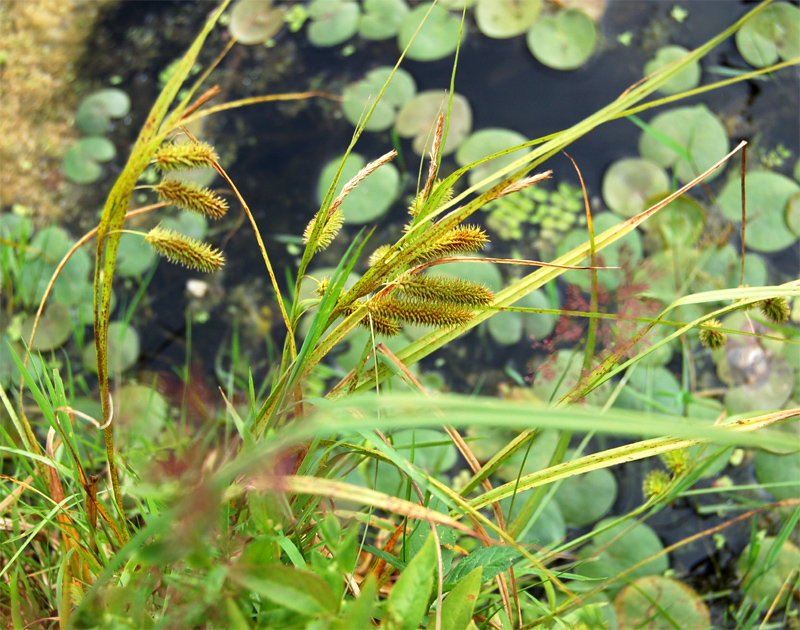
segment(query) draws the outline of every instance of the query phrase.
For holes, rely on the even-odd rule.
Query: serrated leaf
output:
[[[458,584],[464,577],[478,567],[482,567],[482,581],[485,582],[505,570],[522,554],[512,547],[493,546],[478,549],[472,552],[455,567],[447,579],[446,585]]]
[[[480,589],[482,576],[482,567],[478,566],[471,571],[465,578],[458,583],[444,600],[442,607],[442,614],[441,627],[456,630],[469,627],[472,617],[475,603]]]
[[[436,565],[436,541],[432,533],[425,544],[402,573],[392,589],[387,602],[386,616],[382,627],[387,630],[406,628],[417,628],[428,609],[428,604],[434,581],[434,573]]]

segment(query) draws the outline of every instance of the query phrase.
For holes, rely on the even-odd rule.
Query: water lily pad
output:
[[[695,61],[659,88],[660,92],[667,94],[676,94],[693,88],[700,84],[701,70],[699,62]],[[676,62],[690,52],[681,46],[664,46],[658,50],[655,57],[646,63],[643,75],[648,76],[660,69]]]
[[[593,21],[583,11],[565,10],[544,17],[535,22],[527,35],[527,45],[534,57],[544,65],[557,70],[573,70],[584,64],[591,56],[597,44],[597,30]]]
[[[757,554],[751,559],[751,545],[747,545],[740,556],[737,566],[737,573],[744,578],[743,590],[755,601],[765,600],[770,603],[777,599],[776,604],[779,608],[783,606],[791,594],[791,588],[784,588],[787,579],[791,585],[790,577],[800,565],[800,549],[789,540],[785,541],[776,554],[772,548],[776,541],[774,537],[766,536],[760,543]],[[768,565],[769,558],[772,557],[772,562]]]
[[[155,440],[163,429],[168,416],[169,406],[164,397],[156,390],[145,385],[138,384],[124,385],[118,394],[114,395],[115,421],[115,427],[124,438],[128,440],[136,439],[151,442]]]
[[[239,0],[232,9],[228,28],[232,36],[236,37],[238,42],[245,45],[250,45],[263,43],[273,38],[283,27],[285,20],[284,10],[280,7],[275,7],[271,0]]]
[[[787,60],[800,56],[800,9],[786,2],[778,2],[768,7],[746,22],[736,34],[736,44],[740,53],[749,64],[755,67],[761,68],[775,63],[778,59]]]
[[[614,576],[663,550],[663,545],[654,531],[647,524],[640,523],[628,532],[632,524],[624,521],[603,532],[599,531],[614,519],[605,519],[597,524],[594,529],[599,532],[593,537],[591,543],[579,551],[579,558],[586,561],[576,567],[575,571],[580,575],[593,578],[609,578]],[[644,576],[661,574],[668,569],[668,560],[664,554],[629,572],[626,577],[631,580]],[[620,588],[620,584],[614,584],[609,587],[613,590]]]
[[[435,124],[439,113],[447,111],[448,93],[440,90],[428,90],[420,93],[405,103],[398,113],[394,128],[401,137],[413,138],[412,149],[419,155],[426,155],[431,149]],[[472,130],[472,112],[468,100],[460,94],[454,92],[450,113],[449,126],[443,152],[444,156],[453,152],[463,143]]]
[[[617,483],[613,474],[607,469],[598,469],[587,473],[567,478],[563,481],[554,495],[554,499],[558,504],[565,521],[570,525],[583,526],[590,525],[606,515],[613,505],[617,496]],[[574,455],[570,455],[568,459],[572,459]]]
[[[541,12],[543,4],[542,0],[479,0],[474,13],[476,23],[480,31],[488,37],[501,39],[515,37],[525,32],[535,21]]]
[[[642,250],[641,237],[638,231],[633,231],[598,252],[599,265],[610,267],[619,266],[624,260],[626,264],[632,264],[642,258]],[[567,233],[555,249],[559,257],[589,240],[587,228],[578,228]],[[624,274],[618,269],[598,270],[598,282],[611,291],[616,289],[624,279]],[[566,271],[561,277],[567,282],[586,290],[591,287],[591,271],[585,270]],[[596,236],[619,223],[620,219],[611,213],[603,212],[593,216],[594,231]],[[581,265],[589,266],[590,262],[587,258]]]
[[[116,148],[110,140],[102,137],[90,137],[79,140],[68,149],[63,158],[63,168],[65,176],[75,183],[86,184],[96,181],[102,173],[101,163],[108,162],[116,155]]]
[[[655,195],[667,192],[669,188],[669,180],[667,174],[662,167],[650,160],[639,158],[626,158],[614,162],[606,171],[603,178],[602,189],[603,199],[611,211],[620,216],[628,218],[640,213],[648,207],[646,202]]]
[[[711,628],[710,612],[703,600],[691,587],[675,579],[654,575],[650,575],[638,579],[624,588],[613,601],[621,628],[635,628],[645,630],[657,630],[676,627],[685,628]]]
[[[27,305],[38,304],[55,270],[57,265],[74,244],[65,230],[55,225],[42,230],[34,236],[26,253],[26,262],[21,271],[22,300]],[[88,281],[92,263],[86,251],[81,249],[75,251],[62,269],[53,288],[53,299],[68,305],[77,305],[76,296]]]
[[[365,0],[363,7],[364,14],[360,18],[358,24],[358,33],[366,39],[375,40],[381,40],[393,37],[398,33],[401,24],[410,9],[404,0]]]
[[[642,132],[639,141],[639,150],[641,155],[665,167],[672,167],[678,180],[683,183],[688,182],[720,160],[728,152],[729,142],[724,128],[717,117],[707,109],[706,105],[696,105],[677,108],[657,115],[650,123],[654,131],[668,138],[684,149],[691,159],[691,163],[687,161],[672,148],[663,143],[662,139],[646,131]],[[719,169],[707,177],[705,181],[711,181],[721,174],[723,170]]]
[[[554,357],[537,366],[531,391],[537,400],[547,403],[557,401],[581,380],[583,355],[570,349],[557,350]],[[601,405],[607,400],[610,390],[610,383],[605,383],[586,395],[583,400],[590,405],[597,406]]]
[[[641,226],[648,232],[657,231],[661,237],[664,247],[688,247],[694,245],[703,233],[706,222],[706,214],[702,206],[694,199],[686,195],[682,195],[671,202]],[[649,199],[647,203],[651,205],[666,197],[666,194]]]
[[[138,235],[125,233],[120,239],[115,272],[121,277],[134,278],[140,278],[151,266],[157,258],[155,253],[151,247],[147,245],[142,237]]]
[[[501,311],[491,317],[487,323],[487,329],[494,340],[503,345],[513,345],[519,342],[525,334],[534,339],[541,340],[552,332],[557,319],[557,315],[536,313],[525,313],[509,311]],[[550,308],[550,304],[546,294],[540,290],[535,290],[517,301],[513,306],[528,308]]]
[[[682,396],[682,387],[675,377],[670,371],[663,367],[647,368],[641,367],[631,373],[627,384],[620,393],[616,403],[618,407],[641,411],[667,413],[673,415],[681,415],[683,411]]]
[[[101,90],[92,94],[83,100],[76,114],[76,123],[83,132],[90,135],[102,135],[108,132],[111,118],[119,118],[128,114],[130,110],[130,97],[124,92],[115,88]]]
[[[748,247],[759,252],[773,252],[786,248],[795,241],[796,236],[788,227],[785,218],[785,209],[791,197],[800,191],[800,184],[781,174],[768,171],[754,171],[746,174],[745,178],[746,194],[746,217],[747,221],[745,242]],[[718,199],[719,205],[725,216],[734,221],[741,220],[741,185],[738,178],[732,178],[726,185]]]
[[[790,396],[794,387],[794,371],[784,358],[764,356],[764,360],[768,363],[763,377],[754,379],[728,390],[724,397],[725,408],[732,414],[781,409]]]
[[[464,9],[465,5],[467,9],[473,8],[477,1],[478,0],[440,0],[437,4],[448,10],[452,11],[456,11],[460,12]]]
[[[350,192],[342,203],[341,208],[344,214],[346,223],[359,224],[370,222],[386,213],[398,195],[400,184],[400,176],[393,164],[385,164],[364,179]],[[351,152],[346,161],[336,191],[337,195],[344,186],[367,162],[362,156]],[[321,173],[318,184],[318,197],[321,202],[324,197],[344,156],[340,156],[328,162]]]
[[[108,325],[108,370],[110,374],[120,374],[134,365],[139,355],[139,336],[133,328],[121,321],[114,321]],[[87,343],[84,347],[82,354],[84,367],[93,373],[97,373],[97,361],[94,343]]]
[[[197,240],[204,240],[208,232],[208,219],[204,216],[200,214],[189,212],[182,212],[176,216],[165,219],[162,224],[164,228],[173,230],[190,238]]]
[[[527,142],[527,138],[512,130],[497,128],[490,128],[475,132],[461,145],[456,153],[456,162],[461,166],[465,166],[494,154]],[[481,163],[472,168],[469,173],[469,185],[475,185],[498,170],[514,162],[528,153],[530,149],[520,149]],[[489,189],[492,185],[497,183],[497,179],[479,188],[481,192]]]
[[[432,61],[446,57],[455,51],[458,45],[461,26],[461,19],[450,13],[438,4],[434,5],[429,2],[425,2],[413,8],[405,17],[399,28],[398,37],[398,45],[401,50],[408,48],[406,55],[409,59],[417,61]]]
[[[30,348],[37,351],[47,351],[61,347],[72,335],[74,328],[72,317],[67,306],[55,301],[46,308],[39,322],[34,340]],[[28,342],[33,328],[35,316],[31,315],[25,319],[22,325],[23,338]]]
[[[547,467],[557,444],[559,435],[557,431],[551,430],[545,430],[536,434],[530,449],[526,446],[513,454],[497,471],[497,476],[505,482],[514,480],[521,476],[534,473]]]
[[[786,205],[785,216],[786,224],[795,236],[800,236],[800,191],[791,196]]]
[[[307,8],[310,21],[307,31],[308,40],[316,47],[330,47],[343,43],[352,37],[357,31],[360,12],[358,4],[352,0],[314,0]]]
[[[761,484],[784,484],[788,483],[791,485],[778,485],[766,489],[779,500],[800,499],[800,452],[785,454],[777,454],[759,450],[755,458],[755,474]]]
[[[556,501],[548,501],[536,520],[527,524],[520,529],[518,540],[535,544],[539,546],[546,546],[562,540],[567,535],[567,526]],[[500,501],[501,508],[506,516],[506,523],[516,517],[524,503],[525,496],[517,496],[513,504],[513,512],[509,514],[512,502],[510,497]]]
[[[390,128],[395,120],[398,108],[411,99],[416,91],[416,85],[412,76],[403,69],[397,68],[365,127],[369,131],[380,131]],[[376,99],[378,94],[394,69],[390,67],[380,67],[367,73],[363,79],[347,86],[343,93],[342,107],[346,119],[356,127],[359,123]]]

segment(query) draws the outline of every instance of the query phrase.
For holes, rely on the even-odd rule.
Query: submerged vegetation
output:
[[[357,34],[368,41],[397,38],[403,56],[416,60],[439,59],[459,50],[468,22],[493,39],[526,36],[536,58],[563,71],[583,64],[595,50],[603,3],[477,0],[408,5],[403,0],[315,0],[306,6],[223,0],[186,53],[163,76],[165,83],[109,193],[96,228],[74,241],[63,228],[37,226],[21,212],[0,216],[4,332],[0,338],[3,497],[0,498],[0,615],[15,630],[29,627],[222,627],[263,628],[763,628],[796,625],[800,520],[800,280],[773,281],[766,256],[796,242],[799,165],[793,176],[753,168],[744,157],[745,141],[732,147],[723,121],[705,105],[672,106],[694,92],[701,66],[709,51],[735,36],[743,58],[758,69],[695,90],[724,89],[729,83],[770,76],[800,62],[795,6],[767,1],[694,50],[659,50],[641,82],[568,129],[532,140],[509,128],[474,128],[455,58],[448,91],[417,93],[415,78],[399,66],[373,69],[338,96],[318,90],[218,102],[222,88],[205,84],[239,41],[253,49],[288,27],[320,47],[344,45]],[[252,208],[201,125],[212,115],[251,105],[322,98],[356,128],[351,144],[307,188],[317,192],[317,213],[305,218],[306,230],[283,239],[295,265],[285,269],[274,264],[277,239]],[[217,237],[208,220],[248,226],[264,266],[264,285],[237,292],[238,311],[248,313],[214,360],[214,388],[191,362],[192,328],[205,322],[222,289],[210,274],[236,261],[243,253]],[[142,352],[137,310],[147,310],[156,254],[198,273],[188,283],[186,364],[174,374],[130,371]],[[626,156],[607,168],[600,192],[586,183],[575,161],[578,185],[553,178],[546,161],[609,121],[626,118],[640,129],[639,156]],[[104,140],[110,117],[126,115],[126,98],[105,90],[87,98],[78,113],[79,127],[93,136],[80,141],[63,170],[76,181],[92,181],[104,153],[79,144]],[[203,44],[221,20],[226,23],[231,42],[208,67],[197,69]],[[372,158],[363,133],[391,133],[396,147]],[[406,209],[400,226],[374,228],[402,199]],[[267,345],[271,362],[254,364],[246,346]],[[480,392],[488,380],[500,396],[448,393],[448,388]],[[202,169],[218,175],[219,187],[192,178]],[[487,359],[486,348],[501,348],[501,361]],[[665,521],[680,520],[688,525],[664,530]],[[412,153],[423,156],[415,178]],[[93,261],[82,247],[94,239]],[[658,92],[673,95],[664,100],[645,100]]]

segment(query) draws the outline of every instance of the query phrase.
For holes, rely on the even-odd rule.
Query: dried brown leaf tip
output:
[[[209,273],[219,270],[224,264],[225,260],[223,254],[209,245],[158,225],[148,233],[145,239],[153,248],[157,252],[172,262],[181,264],[200,271]]]
[[[163,172],[212,167],[219,159],[212,146],[204,142],[187,142],[181,143],[169,142],[162,145],[156,152],[153,161],[157,169]]]
[[[329,215],[333,213],[341,204],[350,192],[363,180],[378,168],[392,160],[397,154],[396,150],[392,150],[364,166],[355,176],[345,184],[342,190],[332,203],[328,211]]]
[[[336,208],[333,212],[329,214],[327,221],[318,235],[315,245],[315,251],[320,251],[326,249],[338,234],[342,227],[344,222],[344,215],[340,208]],[[319,213],[312,219],[305,229],[303,236],[303,243],[308,244],[316,227]]]
[[[154,187],[162,200],[175,205],[180,208],[201,214],[213,219],[220,219],[227,213],[228,205],[226,201],[207,188],[202,188],[192,184],[171,178],[166,178]]]
[[[698,333],[701,342],[707,349],[715,350],[724,347],[727,342],[727,336],[725,332],[718,330],[721,326],[720,320],[712,319],[704,323],[705,328],[701,328]]]

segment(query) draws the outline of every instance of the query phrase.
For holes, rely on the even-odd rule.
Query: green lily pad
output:
[[[711,628],[710,612],[703,600],[691,587],[675,579],[654,575],[650,575],[638,579],[624,588],[614,600],[614,607],[617,613],[620,628],[635,628],[645,630],[659,630],[669,628]]]
[[[228,28],[231,35],[237,38],[238,43],[246,45],[260,44],[270,40],[279,33],[285,22],[285,11],[280,7],[275,7],[271,0],[239,0],[232,9]]]
[[[114,321],[108,325],[108,373],[114,375],[120,374],[134,365],[139,356],[139,336],[135,330],[121,321]],[[84,347],[82,355],[84,367],[93,373],[97,373],[97,361],[94,343],[87,343]]]
[[[784,583],[788,580],[791,585],[790,577],[800,565],[800,549],[788,539],[775,555],[771,547],[776,543],[776,538],[767,536],[760,542],[756,556],[751,559],[751,545],[747,545],[740,556],[737,566],[738,574],[744,578],[743,589],[754,601],[766,600],[770,604],[777,598],[776,604],[778,608],[783,607],[791,593],[791,588],[784,588]],[[772,563],[767,565],[770,556],[774,557]]]
[[[791,395],[795,381],[793,369],[783,357],[764,357],[768,365],[762,378],[758,378],[729,389],[724,396],[724,405],[731,414],[736,414],[781,409]]]
[[[614,162],[606,171],[603,178],[602,189],[603,199],[611,211],[620,216],[627,218],[634,216],[648,208],[647,201],[654,196],[669,191],[669,180],[667,174],[662,167],[650,160],[639,158],[626,158]]]
[[[390,128],[395,120],[398,108],[411,99],[416,91],[416,85],[412,76],[403,69],[397,68],[365,127],[369,131],[380,131]],[[367,73],[363,79],[347,86],[343,93],[342,108],[346,119],[355,126],[359,124],[362,118],[373,104],[383,86],[395,70],[391,67],[380,67]]]
[[[695,60],[683,70],[659,88],[660,92],[667,94],[676,94],[693,88],[700,84],[701,73],[700,64]],[[644,75],[648,76],[660,69],[677,61],[689,53],[688,49],[674,45],[660,48],[653,59],[647,62],[644,68]]]
[[[197,240],[204,240],[208,232],[208,219],[204,216],[200,214],[189,212],[183,212],[173,217],[169,217],[162,222],[164,228],[173,230],[190,238]]]
[[[713,165],[726,155],[729,149],[729,141],[720,120],[703,104],[676,108],[657,115],[649,124],[655,132],[664,136],[683,148],[691,159],[691,163],[687,161],[671,147],[663,143],[662,139],[644,130],[639,139],[639,150],[641,155],[666,168],[672,167],[678,180],[683,183],[690,181]],[[706,181],[710,181],[721,175],[721,168],[707,176]]]
[[[446,57],[455,51],[458,45],[461,28],[461,19],[450,13],[438,4],[434,5],[429,2],[425,2],[415,7],[406,15],[401,24],[398,33],[398,46],[402,51],[408,47],[406,55],[409,59],[417,61],[432,61]]]
[[[750,65],[760,68],[775,63],[778,59],[787,60],[800,56],[800,9],[786,2],[778,2],[766,8],[743,25],[736,34],[735,40],[739,52]]]
[[[642,258],[642,246],[640,233],[635,230],[598,252],[599,265],[610,267],[619,266],[624,259],[627,263],[634,263]],[[556,248],[557,255],[561,256],[589,240],[587,228],[578,228],[567,233]],[[611,291],[616,289],[624,279],[624,274],[618,269],[598,270],[598,282]],[[591,287],[591,271],[585,270],[566,271],[562,276],[564,281],[575,285],[585,290]],[[611,213],[603,212],[593,216],[594,231],[596,236],[619,223],[620,219]],[[581,264],[585,266],[590,265],[590,260],[586,259]]]
[[[487,329],[494,340],[503,345],[513,345],[522,340],[524,334],[528,334],[531,338],[540,340],[551,333],[557,320],[557,316],[552,314],[530,313],[525,313],[509,311],[501,311],[492,316],[487,323]],[[545,292],[536,289],[519,300],[512,306],[528,308],[550,308],[550,304]]]
[[[746,215],[747,223],[745,237],[745,242],[748,247],[759,252],[773,252],[786,248],[796,240],[796,235],[788,228],[785,216],[785,210],[791,197],[800,191],[800,184],[781,174],[768,171],[754,171],[746,174],[745,178],[746,194]],[[741,185],[738,178],[732,178],[726,185],[718,199],[719,205],[724,215],[733,221],[741,221]]]
[[[543,4],[542,0],[479,0],[475,8],[474,15],[476,23],[480,31],[488,37],[500,39],[515,37],[522,34],[532,26],[541,12]]]
[[[580,527],[590,525],[606,515],[613,505],[617,496],[617,483],[613,474],[607,469],[598,469],[587,473],[570,477],[563,481],[554,495],[554,499],[558,504],[565,521],[571,525]],[[567,459],[572,459],[575,455],[570,455]]]
[[[477,1],[478,0],[439,0],[437,4],[450,11],[456,11],[460,12],[464,9],[465,5],[467,9],[473,8]]]
[[[794,235],[800,237],[800,190],[792,195],[786,205],[785,216],[786,224]]]
[[[76,114],[76,123],[83,132],[89,135],[102,135],[108,132],[111,119],[123,117],[129,113],[131,104],[129,96],[124,92],[115,88],[101,90],[90,95],[83,100]]]
[[[551,545],[565,538],[567,533],[567,526],[556,501],[548,501],[536,520],[527,524],[521,528],[518,540],[522,542],[527,542],[541,546]],[[510,523],[512,519],[516,517],[524,503],[525,495],[518,495],[513,503],[514,511],[508,514],[512,503],[510,496],[500,501],[501,508],[506,516],[506,522]]]
[[[648,232],[657,231],[661,237],[664,247],[680,246],[684,248],[694,245],[703,233],[706,222],[706,214],[702,206],[694,199],[685,194],[675,199],[641,226]],[[647,204],[652,205],[664,198],[667,194],[663,194],[648,200]]]
[[[527,35],[527,45],[532,54],[540,63],[557,70],[573,70],[581,66],[590,58],[596,47],[598,35],[594,22],[582,11],[566,10],[544,17],[535,22]]]
[[[439,114],[447,111],[448,93],[438,90],[428,90],[420,93],[406,102],[397,114],[395,129],[400,137],[413,138],[412,149],[419,155],[427,155],[431,150],[435,125]],[[444,156],[453,152],[463,143],[472,130],[472,112],[468,100],[460,94],[454,92],[450,113],[449,126],[443,152]]]
[[[65,176],[75,183],[86,184],[96,181],[102,175],[102,168],[99,164],[110,161],[116,154],[116,148],[110,140],[102,137],[90,137],[79,140],[68,149],[64,156],[62,164]]]
[[[308,40],[316,47],[331,47],[343,43],[352,37],[357,31],[360,12],[359,5],[351,0],[314,0],[307,8],[310,21],[307,31]]]
[[[593,537],[591,543],[579,551],[579,558],[586,561],[576,567],[575,571],[582,576],[593,578],[609,578],[614,576],[663,550],[663,545],[654,531],[642,522],[627,532],[632,523],[622,522],[603,532],[599,531],[615,519],[609,518],[599,522],[593,530],[600,532]],[[668,569],[668,561],[666,555],[661,555],[635,569],[626,575],[627,579],[632,580],[649,575],[659,575]],[[616,583],[608,587],[612,590],[620,589],[621,585]]]
[[[556,351],[554,359],[548,359],[544,364],[537,366],[531,391],[536,399],[545,403],[557,401],[581,380],[583,355],[567,348]],[[605,383],[588,394],[583,400],[590,405],[595,406],[601,405],[608,399],[610,383]]]
[[[497,471],[497,476],[505,482],[514,480],[521,476],[534,473],[547,467],[557,444],[559,435],[557,431],[551,430],[545,430],[536,434],[533,443],[528,450],[527,445],[513,454]]]
[[[360,224],[370,222],[386,213],[398,195],[400,186],[400,174],[391,163],[383,165],[363,180],[349,193],[340,206],[344,214],[345,223]],[[361,156],[352,152],[345,162],[336,191],[337,196],[346,183],[368,162]],[[344,156],[340,156],[328,162],[321,173],[318,184],[318,197],[320,201],[324,198]]]
[[[35,235],[26,254],[26,262],[21,271],[22,300],[27,305],[38,304],[55,270],[57,265],[74,244],[65,230],[55,225],[44,229]],[[86,251],[78,248],[72,255],[62,269],[54,285],[52,295],[54,300],[69,305],[78,305],[76,296],[88,281],[92,263]]]
[[[527,138],[514,131],[500,128],[490,128],[475,132],[460,146],[456,153],[456,161],[461,167],[483,159],[491,155],[527,142]],[[475,165],[469,172],[469,182],[471,186],[476,184],[497,171],[519,159],[528,153],[530,149],[521,149]],[[497,183],[497,179],[477,189],[482,192],[489,189],[492,185]]]
[[[404,0],[365,0],[363,6],[364,13],[360,18],[358,24],[358,31],[361,36],[370,40],[382,40],[396,36],[403,21],[409,11],[409,7]]]
[[[117,431],[128,440],[143,440],[147,442],[153,442],[163,430],[169,413],[169,405],[163,396],[153,388],[139,384],[130,384],[122,387],[114,399],[115,418],[114,425]]]
[[[616,403],[618,407],[641,411],[667,413],[671,415],[681,415],[683,411],[682,396],[682,388],[680,384],[670,371],[663,367],[647,368],[641,367],[631,373],[627,384],[621,391]]]
[[[72,336],[74,329],[74,324],[68,307],[55,301],[46,308],[39,322],[35,338],[30,348],[37,351],[47,351],[61,347]],[[35,316],[31,315],[25,319],[22,325],[23,338],[28,342],[33,328]]]
[[[800,452],[785,454],[777,454],[759,450],[755,458],[755,474],[761,484],[791,484],[765,488],[779,500],[800,499]]]
[[[138,235],[125,233],[121,235],[118,252],[115,271],[120,277],[135,278],[140,278],[150,268],[157,258],[155,253],[152,248],[147,245],[142,237]]]
[[[796,181],[800,182],[800,160],[799,158],[795,164],[793,171],[793,176]]]

